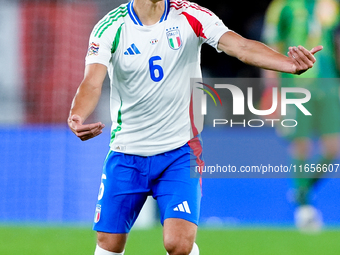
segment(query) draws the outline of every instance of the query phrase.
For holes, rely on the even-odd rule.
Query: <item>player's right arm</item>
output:
[[[85,61],[86,63],[85,74],[84,78],[79,87],[73,101],[68,121],[69,127],[82,141],[90,139],[102,133],[104,126],[102,123],[82,124],[94,110],[99,100],[101,93],[102,85],[107,73],[108,67],[110,64],[112,56],[118,46],[120,35],[124,22],[124,18],[127,13],[126,4],[123,4],[103,17],[94,27],[89,40],[89,47]]]
[[[94,110],[98,102],[101,95],[102,85],[106,75],[107,71],[107,66],[100,64],[90,64],[86,65],[84,78],[80,85],[74,98],[72,104],[68,120],[68,124],[73,133],[83,141],[90,139],[102,133],[102,129],[106,126],[100,122],[96,123],[87,124],[83,124],[88,117]]]

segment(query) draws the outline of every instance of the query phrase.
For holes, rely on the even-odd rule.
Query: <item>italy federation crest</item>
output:
[[[171,49],[176,50],[180,49],[182,45],[182,41],[180,33],[180,29],[179,31],[178,27],[174,27],[172,28],[166,29],[166,33],[169,45]]]
[[[97,223],[99,222],[101,213],[101,205],[97,205],[96,208],[94,222]]]

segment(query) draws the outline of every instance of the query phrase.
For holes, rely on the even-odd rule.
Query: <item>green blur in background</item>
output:
[[[282,255],[329,255],[340,254],[340,233],[339,229],[333,229],[325,230],[317,234],[301,234],[296,229],[282,228],[249,228],[227,229],[219,229],[199,228],[197,239],[201,255],[265,255],[269,254]],[[33,226],[0,226],[0,255],[15,255],[19,254],[28,255],[93,255],[95,246],[96,235],[94,231],[87,227],[73,227],[67,226],[55,227]],[[166,253],[162,243],[162,229],[159,227],[148,230],[133,230],[130,235],[128,240],[125,255],[165,255]]]

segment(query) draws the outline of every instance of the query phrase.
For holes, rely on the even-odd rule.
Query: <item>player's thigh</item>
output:
[[[186,220],[197,225],[198,224],[201,196],[201,191],[200,178],[191,178],[190,173],[195,167],[191,162],[191,148],[187,145],[180,149],[183,150],[183,154],[177,158],[173,162],[153,184],[152,189],[153,195],[159,206],[162,225],[165,219],[170,218],[176,218]]]
[[[197,225],[191,222],[182,219],[174,218],[167,218],[164,222],[163,233],[163,237],[164,245],[165,249],[169,252],[176,252],[180,254],[189,254],[192,248],[195,241],[197,230]]]
[[[116,234],[125,234],[129,232],[147,198],[149,190],[147,186],[147,180],[145,175],[136,166],[136,162],[133,155],[127,155],[120,153],[110,152],[106,160],[104,165],[101,184],[96,209],[93,229],[100,232]]]

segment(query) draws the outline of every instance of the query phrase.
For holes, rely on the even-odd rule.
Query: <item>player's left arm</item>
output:
[[[227,54],[235,57],[245,63],[265,69],[294,74],[301,74],[311,68],[312,68],[316,61],[314,54],[322,49],[322,46],[318,46],[309,51],[301,46],[295,47],[290,47],[288,53],[288,57],[272,49],[263,43],[256,41],[247,39],[232,31],[229,31],[222,35],[218,44],[218,48]]]

